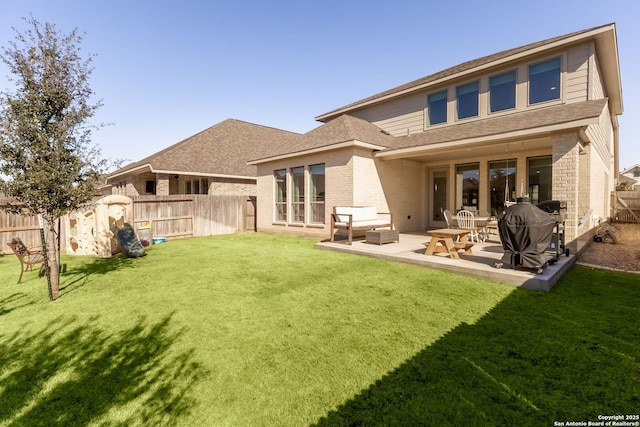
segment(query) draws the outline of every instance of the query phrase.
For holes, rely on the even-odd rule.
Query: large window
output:
[[[184,194],[208,194],[209,184],[209,180],[206,178],[200,179],[188,180],[184,182]]]
[[[516,71],[510,72],[495,76],[490,78],[489,82],[490,98],[490,111],[495,112],[515,108],[516,104]]]
[[[503,212],[506,207],[506,202],[511,202],[515,201],[516,189],[515,179],[516,175],[516,159],[502,160],[489,162],[489,180],[491,205],[490,203],[491,214],[499,214]]]
[[[428,110],[429,124],[433,125],[447,122],[447,91],[443,91],[438,93],[432,94],[428,96]]]
[[[287,221],[287,191],[286,170],[283,169],[274,171],[275,185],[275,221]]]
[[[533,104],[561,98],[560,97],[560,74],[561,62],[559,57],[555,59],[532,65],[529,68],[529,103]]]
[[[291,202],[292,212],[291,222],[304,222],[305,216],[304,204],[305,200],[304,193],[305,188],[304,181],[304,167],[291,168],[292,184],[292,198]]]
[[[325,165],[320,163],[315,165],[295,167],[288,170],[284,169],[274,171],[275,187],[275,220],[290,223],[307,224],[324,224],[325,220]],[[287,188],[290,192],[291,197],[287,198]]]
[[[479,87],[478,82],[474,82],[456,88],[457,110],[457,118],[461,119],[478,116],[479,92]]]
[[[479,163],[471,163],[473,164],[456,165],[456,209],[464,209],[472,211],[478,211],[479,180]]]
[[[325,164],[311,165],[309,169],[310,173],[310,199],[310,211],[311,213],[310,222],[315,223],[324,223],[325,219]]]
[[[533,204],[537,204],[544,201],[552,200],[552,156],[546,156],[544,157],[528,158],[528,180],[529,196]]]

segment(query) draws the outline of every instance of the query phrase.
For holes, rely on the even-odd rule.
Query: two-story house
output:
[[[376,205],[380,211],[393,211],[396,228],[402,231],[418,231],[445,225],[442,213],[446,208],[452,212],[465,207],[488,213],[499,212],[518,197],[527,195],[536,203],[547,200],[566,201],[566,238],[571,251],[579,250],[594,226],[591,214],[607,219],[610,213],[610,193],[616,185],[618,166],[618,117],[623,111],[621,85],[615,24],[609,24],[530,44],[466,62],[320,115],[316,119],[324,124],[298,138],[295,143],[251,161],[258,169],[257,227],[259,231],[284,232],[329,237],[329,214],[334,206]]]
[[[640,165],[636,164],[626,169],[620,173],[620,184],[625,184],[627,188],[634,189],[640,189]]]

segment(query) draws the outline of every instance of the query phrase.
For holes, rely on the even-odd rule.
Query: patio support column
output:
[[[552,136],[553,147],[552,164],[552,174],[553,178],[552,195],[553,199],[566,202],[567,206],[565,221],[565,235],[567,246],[574,254],[577,250],[578,226],[579,217],[578,217],[580,174],[580,159],[579,155],[580,149],[578,135],[574,133],[568,133]]]
[[[169,175],[165,173],[160,173],[156,174],[156,195],[169,195]]]

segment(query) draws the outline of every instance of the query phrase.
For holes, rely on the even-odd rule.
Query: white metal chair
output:
[[[470,241],[479,243],[479,235],[477,227],[475,226],[475,222],[473,213],[467,210],[462,210],[457,213],[457,226],[459,229],[468,230],[470,231]]]

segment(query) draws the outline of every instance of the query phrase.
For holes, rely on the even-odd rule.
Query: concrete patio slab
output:
[[[566,271],[575,263],[575,255],[566,256],[561,254],[557,263],[549,265],[539,274],[533,270],[518,268],[514,269],[510,264],[504,264],[501,269],[495,266],[501,262],[504,251],[496,236],[484,243],[477,243],[472,247],[473,255],[461,253],[459,260],[452,259],[444,254],[424,255],[425,249],[424,243],[431,239],[427,232],[423,233],[400,233],[399,242],[379,245],[367,243],[363,240],[354,240],[352,246],[343,241],[337,240],[333,243],[326,241],[317,243],[316,247],[320,249],[351,253],[418,265],[428,267],[450,270],[455,272],[532,290],[549,291]]]

